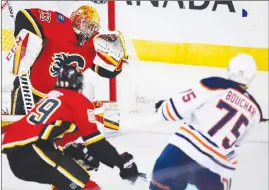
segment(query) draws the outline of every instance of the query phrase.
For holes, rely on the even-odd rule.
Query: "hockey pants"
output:
[[[231,180],[223,179],[217,174],[212,172],[208,169],[202,166],[188,156],[176,146],[169,144],[165,148],[157,160],[154,167],[153,172],[153,178],[150,185],[150,190],[185,190],[189,184],[196,186],[198,190],[226,190],[230,189],[231,185]]]
[[[89,183],[89,179],[90,177],[87,171],[72,158],[55,149],[51,144],[45,141],[39,141],[38,143],[34,144],[27,145],[16,149],[12,149],[6,152],[7,156],[11,170],[16,177],[22,180],[31,182],[35,182],[43,184],[47,184],[55,186],[59,190],[80,190]]]

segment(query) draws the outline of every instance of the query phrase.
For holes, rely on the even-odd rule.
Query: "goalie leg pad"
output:
[[[118,103],[116,103],[96,101],[92,103],[95,105],[94,113],[95,113],[96,120],[101,128],[105,128],[110,130],[117,131],[119,130],[119,110],[117,104]],[[102,129],[99,130],[103,131]],[[101,125],[103,126],[100,126]]]
[[[105,132],[111,132],[118,131],[120,128],[120,112],[118,103],[114,102],[103,102],[102,111],[102,116],[101,118],[99,114],[99,119],[101,119],[103,126],[104,129],[108,129],[109,130]]]
[[[118,131],[120,127],[119,125],[120,124],[116,122],[108,119],[104,118],[104,126],[105,128],[113,130]]]

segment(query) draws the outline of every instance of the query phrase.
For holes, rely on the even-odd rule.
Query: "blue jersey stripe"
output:
[[[202,150],[197,146],[189,139],[185,136],[178,133],[176,133],[176,135],[184,139],[189,142],[189,143],[193,145],[194,149],[195,148],[200,152],[211,159],[212,161],[221,166],[227,169],[231,170],[235,170],[235,168],[227,166],[221,163],[212,156],[211,155],[207,153]]]
[[[165,120],[169,121],[166,117],[162,108],[162,114],[165,119]]]
[[[208,138],[205,136],[200,132],[195,129],[195,128],[190,125],[188,125],[191,129],[197,132],[209,143],[217,148],[220,148],[216,145],[218,144],[216,144]]]
[[[195,129],[195,128],[190,125],[188,125],[190,128],[191,129],[194,131],[198,132],[205,140],[213,146],[216,146],[214,147],[219,148],[219,146],[212,141],[200,132]],[[232,157],[236,154],[234,153],[236,152],[232,151],[226,155],[227,157],[227,159],[232,159]]]
[[[177,111],[177,110],[171,97],[170,99],[169,99],[173,109],[175,113],[179,119],[183,119]]]

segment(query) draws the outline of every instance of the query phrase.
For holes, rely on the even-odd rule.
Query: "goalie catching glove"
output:
[[[165,100],[159,100],[159,101],[155,103],[155,112],[159,112],[158,111],[162,104]]]
[[[107,78],[111,78],[116,76],[117,74],[121,72],[123,64],[127,62],[128,56],[127,56],[125,44],[123,36],[120,31],[106,31],[108,32],[104,32],[100,33],[94,37],[94,46],[96,51],[96,55],[94,61],[93,61],[95,66],[94,71],[100,75]],[[112,77],[107,77],[110,76]]]

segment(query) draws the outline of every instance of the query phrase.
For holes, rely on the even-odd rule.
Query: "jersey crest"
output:
[[[60,52],[62,53],[55,53],[53,59],[52,57],[53,61],[51,64],[49,70],[50,74],[52,77],[56,77],[57,76],[62,65],[74,65],[80,68],[80,69],[84,69],[85,65],[86,65],[86,61],[85,60],[81,55],[77,54],[72,54],[66,53]]]
[[[51,13],[47,11],[44,11],[40,10],[40,19],[41,21],[45,21],[49,23],[51,22]]]

